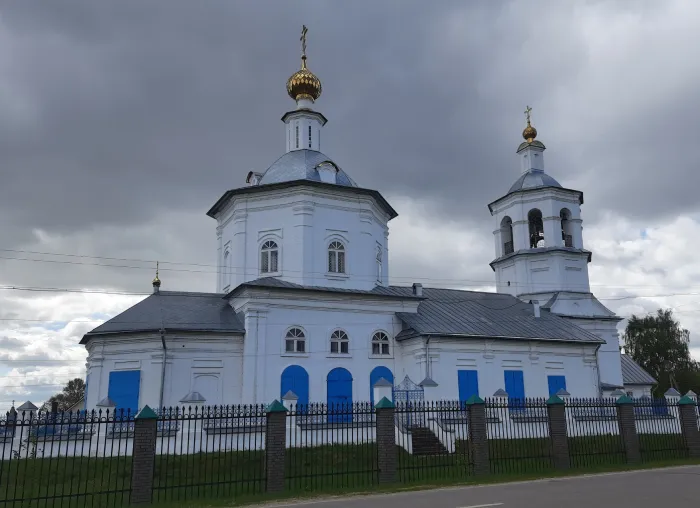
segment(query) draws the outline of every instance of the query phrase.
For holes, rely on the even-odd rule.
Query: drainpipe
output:
[[[429,334],[426,338],[425,346],[426,356],[426,378],[428,378],[432,379],[430,370],[430,366],[429,349],[430,336]]]
[[[165,373],[167,358],[167,349],[165,339],[165,329],[161,328],[160,332],[160,336],[162,345],[163,353],[163,357],[161,373],[160,393],[159,400],[159,409],[163,408],[164,387],[165,377]]]
[[[603,398],[602,397],[601,378],[600,368],[599,357],[598,353],[601,346],[601,344],[598,344],[595,351],[596,363],[597,374],[598,386],[599,397]]]

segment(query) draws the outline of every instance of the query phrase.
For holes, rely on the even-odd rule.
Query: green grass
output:
[[[127,503],[131,480],[131,457],[107,458],[62,458],[49,459],[35,458],[0,462],[0,503],[14,499],[35,499],[30,506],[119,506]],[[156,456],[154,484],[154,501],[179,503],[186,499],[221,499],[228,503],[266,499],[264,451],[247,451]],[[456,441],[456,453],[436,456],[414,456],[397,447],[397,484],[389,489],[460,484],[469,484],[474,482],[514,480],[561,475],[552,467],[549,439],[489,440],[492,475],[486,478],[473,476],[471,451],[466,441]],[[376,443],[360,445],[341,445],[288,449],[285,459],[287,476],[284,497],[375,491],[379,488]],[[624,448],[618,435],[569,438],[571,465],[574,470],[584,472],[627,469]],[[640,435],[643,462],[650,464],[684,463],[685,455],[682,437],[675,435]],[[27,506],[27,501],[16,504]]]

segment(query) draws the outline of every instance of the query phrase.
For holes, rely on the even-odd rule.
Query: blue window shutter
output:
[[[478,372],[475,370],[458,370],[458,381],[459,397],[460,401],[466,401],[474,395],[479,396],[478,377]]]
[[[555,395],[558,391],[562,389],[566,390],[566,383],[565,376],[559,375],[549,375],[548,380],[549,396]]]
[[[505,371],[504,373],[505,389],[509,397],[509,405],[511,409],[515,409],[516,407],[520,407],[524,408],[525,391],[524,386],[524,379],[522,371]]]
[[[124,409],[124,416],[128,410],[132,416],[138,411],[139,407],[140,375],[140,370],[133,370],[131,371],[116,371],[110,372],[108,390],[108,396],[113,400],[116,405],[117,411]]]

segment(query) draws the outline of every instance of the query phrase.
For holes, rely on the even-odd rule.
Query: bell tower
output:
[[[516,151],[521,167],[521,175],[504,196],[489,204],[489,209],[495,220],[495,258],[490,264],[496,275],[498,292],[511,294],[518,297],[529,299],[547,300],[557,291],[586,292],[590,290],[587,265],[591,260],[591,252],[583,248],[581,209],[583,202],[583,192],[565,188],[545,172],[544,159],[545,145],[537,138],[537,131],[531,124],[531,107],[526,110],[527,125],[523,132],[524,140]]]
[[[489,210],[494,218],[495,258],[490,264],[496,275],[497,292],[510,294],[570,320],[605,340],[596,355],[601,396],[623,386],[622,381],[617,324],[621,319],[603,305],[590,291],[588,267],[593,254],[584,248],[581,215],[583,192],[563,187],[552,177],[545,172],[544,157],[545,145],[537,138],[537,131],[531,124],[531,107],[526,108],[527,125],[523,132],[523,140],[516,152],[520,162],[521,174],[505,195],[489,204]]]

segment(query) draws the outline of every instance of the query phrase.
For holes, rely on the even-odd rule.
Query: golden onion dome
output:
[[[296,101],[303,99],[307,99],[315,101],[319,98],[322,92],[322,86],[319,78],[306,67],[306,57],[302,56],[302,68],[293,74],[287,81],[287,91],[290,97]]]
[[[524,129],[523,133],[523,137],[528,143],[532,143],[536,137],[537,135],[537,130],[528,123],[527,127]]]
[[[532,143],[537,135],[537,130],[531,126],[531,114],[532,108],[529,106],[527,106],[525,112],[527,123],[527,125],[523,132],[523,137],[527,143]]]

